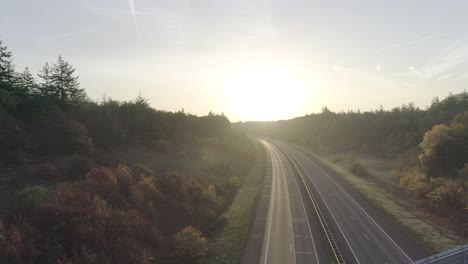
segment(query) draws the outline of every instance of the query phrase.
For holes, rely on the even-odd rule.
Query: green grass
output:
[[[208,255],[200,260],[198,264],[216,264],[239,263],[247,241],[259,198],[261,194],[266,165],[266,153],[263,147],[260,143],[255,142],[256,146],[256,150],[257,162],[246,178],[244,183],[236,195],[228,212],[230,217],[227,223],[221,232],[211,239],[209,243],[209,250]]]
[[[387,197],[385,190],[375,184],[348,172],[327,159],[312,152],[307,153],[319,160],[334,171],[353,186],[357,190],[371,200],[376,205],[384,209],[385,212],[404,228],[410,232],[422,245],[434,253],[442,252],[460,245],[458,243],[446,236],[430,225],[419,218],[412,214],[403,207],[394,202],[391,198]]]

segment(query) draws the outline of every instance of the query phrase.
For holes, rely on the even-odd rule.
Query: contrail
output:
[[[381,52],[389,50],[403,46],[404,46],[420,42],[431,39],[439,37],[446,35],[446,34],[442,33],[444,34],[432,35],[434,36],[429,36],[422,38],[414,40],[407,42],[394,45],[382,48],[376,51],[377,52]]]
[[[134,24],[138,39],[141,39],[141,37],[137,21],[135,8],[134,1],[132,0],[128,0],[129,5],[131,13],[132,13],[133,20]]]

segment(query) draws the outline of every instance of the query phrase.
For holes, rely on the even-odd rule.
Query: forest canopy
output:
[[[142,95],[132,100],[121,102],[105,97],[100,101],[91,101],[81,86],[74,67],[60,55],[55,63],[46,63],[36,76],[27,68],[20,72],[15,69],[11,52],[0,40],[0,213],[0,263],[182,263],[191,262],[206,254],[209,238],[227,222],[226,213],[233,199],[256,160],[255,146],[248,138],[232,130],[230,122],[225,116],[212,113],[201,117],[185,113],[155,110]]]

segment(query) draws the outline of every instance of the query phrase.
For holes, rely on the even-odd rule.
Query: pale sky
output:
[[[193,114],[204,115],[210,111],[223,112],[233,121],[282,119],[319,111],[324,105],[335,111],[354,109],[366,110],[378,108],[381,104],[386,110],[412,101],[419,107],[426,107],[434,96],[444,97],[450,92],[456,93],[468,88],[468,1],[430,0],[359,0],[326,1],[302,0],[42,0],[2,0],[0,11],[0,37],[14,53],[14,58],[18,71],[28,66],[35,72],[47,61],[54,61],[60,53],[77,68],[81,83],[91,98],[98,99],[105,94],[117,100],[126,100],[136,97],[140,91],[156,109],[175,111],[182,109]]]

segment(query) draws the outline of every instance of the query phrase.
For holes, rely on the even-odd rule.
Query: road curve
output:
[[[382,211],[377,208],[348,186],[332,171],[319,162],[304,154],[304,150],[283,142],[275,141],[275,145],[290,156],[295,161],[314,187],[317,197],[320,201],[322,210],[326,211],[327,217],[333,228],[333,232],[339,239],[340,248],[345,252],[347,263],[410,263],[429,254],[418,242],[396,224],[385,216]]]

